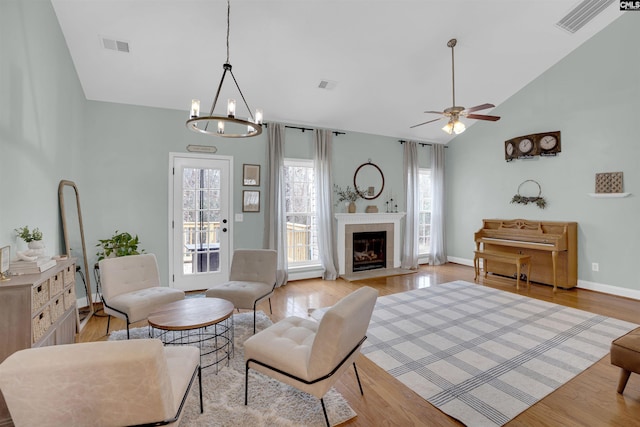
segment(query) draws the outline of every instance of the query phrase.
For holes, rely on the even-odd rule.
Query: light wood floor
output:
[[[630,426],[640,425],[640,375],[632,375],[623,396],[615,393],[620,369],[610,365],[609,354],[593,366],[548,396],[506,425],[513,426]],[[358,416],[342,425],[357,426],[456,426],[463,425],[444,414],[389,375],[364,356],[360,356],[357,364],[365,395],[361,397],[352,369],[336,384],[336,389],[343,394]],[[447,264],[439,267],[424,266],[415,274],[351,282],[340,279],[336,281],[325,281],[317,279],[291,282],[286,286],[278,289],[272,299],[273,313],[272,320],[276,321],[290,315],[307,316],[308,309],[328,306],[362,285],[372,286],[378,290],[381,296],[439,284],[461,279],[473,282],[473,268],[454,264]],[[550,286],[532,284],[530,290],[521,285],[520,294],[640,324],[640,301],[580,289],[560,290],[554,295]],[[106,317],[93,316],[80,334],[79,341],[105,340]],[[514,280],[490,276],[481,284],[516,293]],[[111,329],[124,329],[124,322],[112,318]],[[268,313],[268,302],[258,307]],[[144,321],[133,326],[144,326]]]

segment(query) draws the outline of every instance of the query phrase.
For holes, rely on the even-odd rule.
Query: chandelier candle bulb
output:
[[[225,124],[224,122],[220,121],[218,123],[218,128],[217,132],[220,134],[224,134]]]
[[[199,116],[200,104],[200,100],[196,99],[193,99],[191,105],[191,112],[190,114],[191,118],[194,118]]]
[[[236,106],[236,102],[235,99],[228,99],[227,112],[228,116],[231,117],[235,117]]]
[[[256,124],[262,124],[263,120],[263,110],[261,109],[256,109],[256,113],[255,120]]]

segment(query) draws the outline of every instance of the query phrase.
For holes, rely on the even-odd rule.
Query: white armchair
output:
[[[315,396],[320,399],[327,426],[330,426],[324,403],[323,397],[346,369],[353,364],[360,391],[363,393],[355,362],[360,353],[360,348],[366,337],[366,333],[378,294],[374,288],[363,287],[343,298],[328,310],[319,323],[311,320],[293,316],[284,319],[250,337],[244,344],[246,368],[245,381],[245,406],[248,402],[248,391],[249,369],[253,369]]]
[[[232,302],[237,309],[252,309],[254,313],[254,334],[255,332],[255,312],[257,303],[268,297],[270,310],[272,313],[270,297],[273,293],[276,285],[277,255],[276,250],[260,249],[239,249],[234,251],[230,272],[229,281],[212,287],[206,291],[206,297],[220,298]]]
[[[107,326],[107,335],[109,331],[111,316],[119,317],[125,320],[127,324],[127,338],[129,338],[129,327],[131,323],[146,319],[155,308],[168,303],[184,299],[185,293],[181,290],[160,286],[160,282],[156,258],[154,254],[143,254],[112,258],[105,258],[99,262],[100,274],[100,280],[102,287],[102,296],[105,314],[109,315]]]
[[[121,340],[51,346],[22,350],[10,355],[0,366],[0,386],[15,427],[82,426],[108,427],[139,425],[178,425],[190,388],[197,374],[200,381],[200,411],[203,412],[200,361],[199,349],[192,346],[165,346],[157,339]]]

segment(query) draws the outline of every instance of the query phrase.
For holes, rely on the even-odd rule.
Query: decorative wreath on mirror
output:
[[[518,189],[517,194],[512,197],[511,203],[516,203],[526,205],[530,203],[535,203],[539,208],[544,209],[546,206],[546,200],[541,195],[541,186],[537,181],[533,180],[525,180],[519,185]],[[522,187],[526,182],[531,182],[535,184],[538,188],[538,193],[536,197],[530,196],[522,196],[520,193]]]

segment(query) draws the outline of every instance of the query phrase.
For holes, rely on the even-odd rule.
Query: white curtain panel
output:
[[[431,170],[432,192],[431,233],[430,247],[431,261],[431,265],[440,265],[446,263],[447,258],[445,244],[445,214],[444,209],[445,205],[444,194],[445,184],[444,180],[445,172],[445,146],[442,144],[432,144],[431,149]]]
[[[323,279],[328,280],[337,280],[338,274],[335,261],[337,257],[334,233],[332,208],[333,204],[333,197],[331,173],[332,149],[332,135],[331,131],[314,129],[315,144],[314,167],[315,174],[316,204],[317,229],[318,237],[318,246],[320,261],[323,268]]]
[[[418,269],[418,217],[419,193],[418,189],[419,171],[418,163],[417,144],[411,140],[404,143],[404,186],[406,194],[406,218],[404,232],[404,241],[400,267],[408,269]]]
[[[284,190],[284,136],[285,128],[283,124],[269,123],[268,128],[268,182],[266,190],[267,208],[265,212],[265,238],[266,248],[277,250],[277,286],[281,286],[287,283],[288,275],[286,224],[286,208]]]

